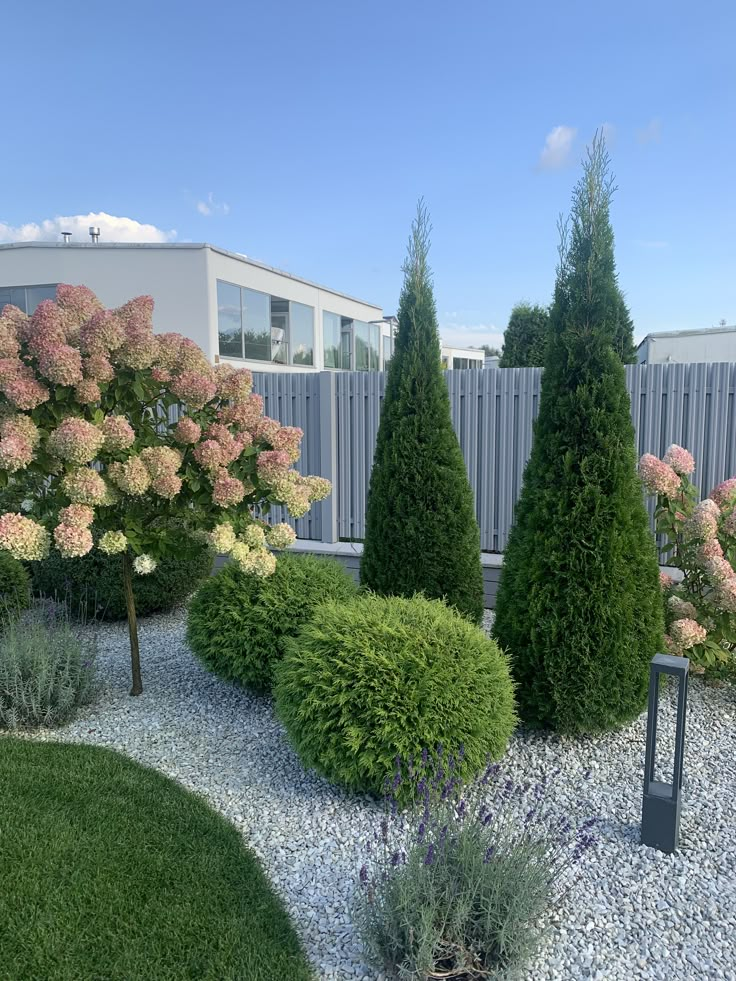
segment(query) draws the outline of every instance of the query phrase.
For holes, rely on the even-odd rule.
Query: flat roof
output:
[[[54,242],[16,242],[0,244],[0,250],[29,248],[54,249],[86,249],[90,250],[113,249],[153,250],[172,249],[176,250],[193,249],[208,249],[236,260],[309,286],[375,309],[384,314],[381,306],[355,297],[327,286],[311,281],[253,259],[243,254],[230,251],[208,243],[150,243],[78,242],[74,243]]]
[[[649,340],[655,340],[658,338],[667,338],[706,335],[728,333],[736,332],[736,325],[731,326],[722,326],[710,328],[692,329],[688,329],[676,331],[664,331],[647,334],[639,344],[637,349]]]

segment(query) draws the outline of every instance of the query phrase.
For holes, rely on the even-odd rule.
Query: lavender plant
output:
[[[396,772],[386,794],[386,810],[361,868],[355,916],[368,957],[391,976],[407,981],[444,978],[459,981],[506,977],[525,964],[541,940],[544,917],[551,905],[560,899],[569,882],[571,867],[595,841],[593,817],[575,829],[568,817],[553,817],[545,795],[552,774],[535,785],[516,784],[491,762],[481,777],[466,785],[457,776],[459,760],[443,753],[441,745],[431,757],[425,750],[420,760],[396,761]],[[397,802],[412,797],[414,805],[402,813]]]
[[[14,730],[39,726],[55,726],[67,721],[79,707],[89,701],[94,691],[94,646],[71,622],[66,607],[48,603],[38,616],[20,621],[11,620],[0,638],[0,727]]]

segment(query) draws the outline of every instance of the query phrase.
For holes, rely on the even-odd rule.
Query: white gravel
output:
[[[669,857],[638,843],[643,771],[645,716],[623,730],[595,739],[573,740],[517,734],[502,765],[516,781],[532,781],[561,767],[548,792],[551,807],[578,820],[602,817],[597,843],[581,858],[571,891],[553,915],[549,938],[525,976],[530,981],[665,979],[736,979],[736,689],[706,687],[696,678],[691,683],[680,852]],[[66,728],[38,737],[110,746],[159,769],[199,793],[235,824],[258,855],[291,914],[320,979],[381,978],[362,962],[360,945],[352,930],[349,908],[365,840],[374,830],[379,810],[371,801],[346,795],[320,778],[304,772],[275,720],[270,699],[254,697],[209,675],[190,654],[183,640],[184,616],[180,613],[150,618],[140,623],[144,695],[130,698],[127,628],[122,624],[99,628],[101,690],[97,701]],[[672,708],[665,695],[662,728],[672,719]]]

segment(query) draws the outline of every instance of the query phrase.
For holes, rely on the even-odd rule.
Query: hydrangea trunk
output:
[[[123,580],[127,611],[131,656],[132,685],[130,695],[134,696],[142,694],[143,689],[141,675],[136,612],[132,581],[133,567],[130,553],[126,551],[123,556]]]

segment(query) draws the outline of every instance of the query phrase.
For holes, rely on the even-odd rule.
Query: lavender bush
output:
[[[594,841],[594,818],[575,829],[566,817],[552,819],[545,799],[548,776],[535,786],[515,784],[490,762],[482,776],[469,785],[456,778],[458,760],[437,750],[431,759],[426,750],[419,761],[396,761],[396,773],[388,789],[386,811],[360,871],[356,918],[368,957],[391,976],[404,980],[444,978],[456,981],[507,976],[526,962],[540,942],[545,913],[566,888],[571,866]],[[411,796],[415,804],[405,812],[399,810],[398,801]]]
[[[66,607],[48,604],[39,615],[19,622],[11,621],[0,638],[0,728],[16,729],[58,725],[68,720],[79,706],[89,701],[94,689],[94,650],[91,643],[83,640],[78,629],[72,625]]]

